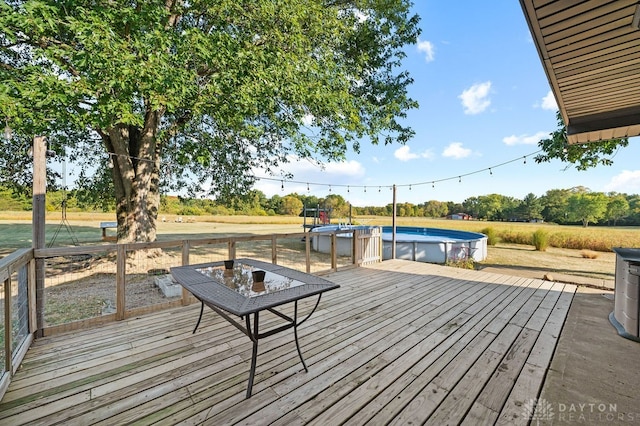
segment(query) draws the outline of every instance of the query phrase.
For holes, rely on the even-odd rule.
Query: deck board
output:
[[[342,287],[324,295],[316,313],[299,329],[300,344],[310,371],[305,374],[299,361],[291,333],[282,333],[261,341],[252,398],[245,400],[251,349],[251,341],[207,308],[198,332],[192,334],[200,304],[167,310],[83,331],[40,338],[34,343],[0,404],[0,424],[165,424],[317,424],[368,424],[523,423],[522,403],[538,396],[575,291],[575,286],[421,263],[396,260],[337,272],[325,276]],[[273,315],[261,315],[261,326],[272,327],[279,322]],[[301,312],[311,308],[312,301],[300,303]]]

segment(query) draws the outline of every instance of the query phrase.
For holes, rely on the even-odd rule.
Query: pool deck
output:
[[[0,405],[0,424],[142,424],[315,424],[319,425],[358,424],[529,424],[528,409],[535,398],[546,401],[554,410],[535,414],[540,424],[576,424],[575,419],[561,418],[563,404],[616,403],[616,415],[634,416],[640,401],[637,361],[640,344],[619,337],[606,318],[613,305],[609,292],[577,288],[570,284],[397,260],[332,273],[326,277],[342,287],[325,295],[315,315],[300,328],[300,341],[310,372],[302,371],[291,336],[286,332],[261,341],[253,398],[244,400],[250,357],[250,340],[212,312],[207,312],[196,335],[190,334],[200,309],[198,304],[113,323],[98,328],[38,339],[31,348]]]
[[[584,287],[579,287],[575,295],[546,378],[540,399],[549,403],[554,413],[548,418],[541,418],[540,425],[612,424],[623,425],[640,424],[640,369],[637,362],[640,357],[640,343],[620,337],[608,320],[608,315],[613,309],[613,292]]]

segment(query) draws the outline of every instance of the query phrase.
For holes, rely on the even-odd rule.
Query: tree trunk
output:
[[[155,242],[158,211],[160,201],[159,182],[160,147],[157,142],[156,135],[161,113],[157,111],[148,111],[145,117],[145,123],[143,128],[120,124],[108,129],[102,133],[105,146],[110,154],[113,166],[112,173],[115,191],[118,228],[117,235],[118,243],[141,242]]]

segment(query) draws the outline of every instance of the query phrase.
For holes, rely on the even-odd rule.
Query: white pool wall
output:
[[[396,258],[421,262],[445,264],[449,260],[461,260],[467,256],[471,257],[476,261],[484,261],[487,256],[487,239],[486,235],[474,232],[436,228],[408,227],[396,227]],[[336,237],[338,255],[345,256],[351,255],[352,249],[352,236],[349,232]],[[331,249],[331,235],[317,235],[312,237],[312,248],[318,252],[329,253]],[[383,251],[383,260],[391,259],[392,249],[392,227],[382,227]],[[366,226],[348,226],[330,225],[313,229],[312,232],[329,232],[341,229],[369,229],[374,227]]]

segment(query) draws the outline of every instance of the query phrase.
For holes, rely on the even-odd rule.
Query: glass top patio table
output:
[[[247,258],[235,259],[231,267],[226,267],[224,261],[170,268],[174,279],[201,302],[200,316],[193,331],[195,333],[200,323],[205,304],[249,337],[253,343],[253,352],[247,394],[247,398],[251,397],[257,354],[258,340],[293,327],[296,346],[303,368],[308,371],[299,346],[297,328],[309,318],[316,309],[324,292],[339,288],[339,285],[320,277],[285,267]],[[259,332],[259,313],[266,310],[285,320],[285,324],[263,333]],[[311,312],[302,320],[298,321],[298,300],[318,295],[318,298]],[[294,315],[291,317],[275,309],[279,306],[294,302]],[[254,271],[264,271],[265,275],[263,281],[254,281]],[[236,315],[245,320],[243,325],[228,314]],[[253,314],[253,325],[250,323]]]
[[[200,300],[208,304],[212,304],[228,312],[242,317],[249,314],[338,288],[337,284],[323,278],[285,267],[251,259],[243,258],[234,260],[233,270],[225,270],[224,261],[185,266],[171,268],[171,273],[176,281]],[[252,271],[261,270],[265,271],[264,288],[256,286],[252,278]]]

